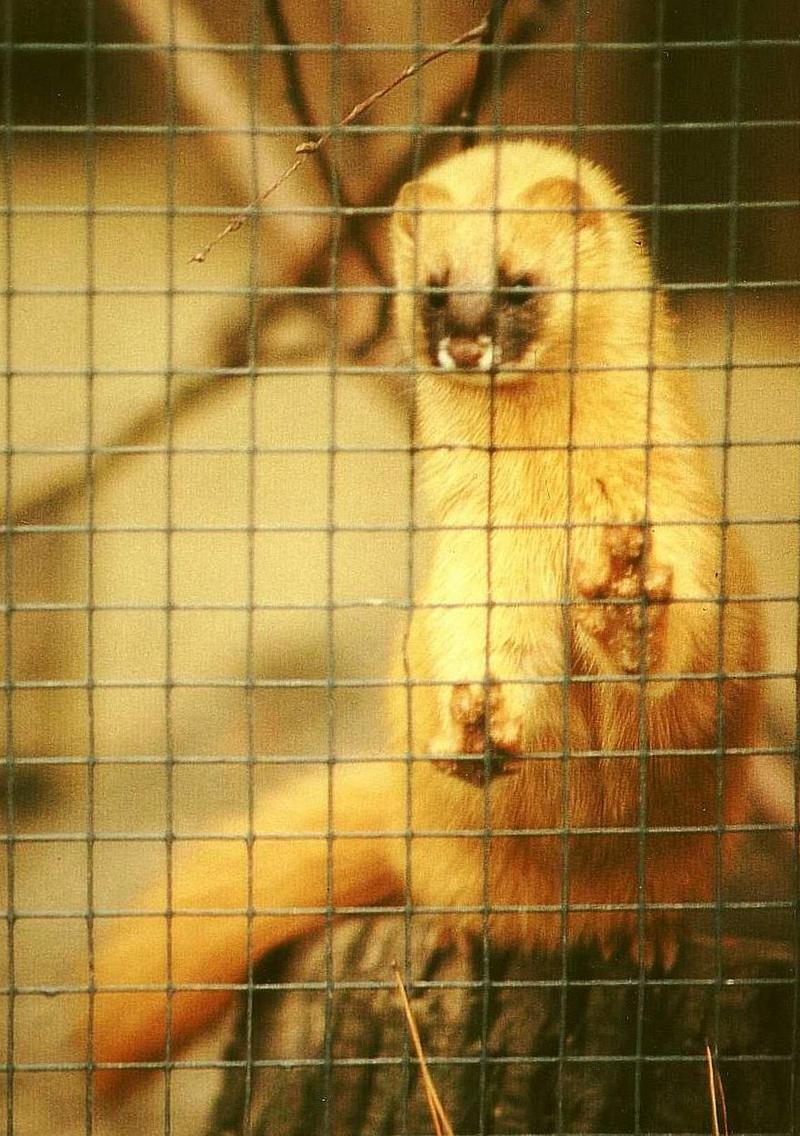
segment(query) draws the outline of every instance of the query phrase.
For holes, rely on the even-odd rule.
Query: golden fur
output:
[[[256,807],[250,881],[243,838],[174,846],[168,967],[165,919],[156,915],[121,921],[98,946],[93,1051],[98,1062],[158,1060],[164,1053],[165,992],[102,992],[106,985],[222,984],[242,981],[251,958],[323,924],[326,907],[378,904],[411,895],[415,907],[468,909],[442,920],[444,935],[480,927],[487,904],[492,936],[557,948],[563,939],[595,938],[607,950],[645,930],[644,962],[672,957],[682,904],[709,902],[714,895],[718,783],[724,783],[726,821],[741,820],[746,795],[741,764],[729,758],[720,778],[719,750],[758,744],[761,717],[758,683],[745,676],[761,667],[756,605],[735,600],[752,592],[748,566],[720,523],[720,503],[674,370],[670,323],[652,281],[640,231],[624,210],[624,199],[603,171],[557,147],[528,142],[473,149],[445,161],[402,190],[393,219],[398,330],[415,368],[419,479],[430,511],[430,561],[396,670],[392,709],[395,752],[413,758],[342,763],[309,779],[307,785]],[[461,320],[444,350],[475,361],[468,328],[486,317],[501,267],[506,280],[536,281],[525,318],[508,307],[509,333],[525,341],[513,366],[448,372],[435,364],[421,312],[431,286],[450,295],[440,319]],[[229,1002],[229,990],[175,992],[169,1010],[173,1052]],[[164,910],[164,889],[144,906]]]

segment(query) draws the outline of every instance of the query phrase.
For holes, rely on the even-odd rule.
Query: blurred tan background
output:
[[[4,878],[16,919],[4,982],[14,987],[14,1117],[18,1133],[85,1131],[85,1075],[79,1070],[25,1071],[26,1064],[81,1061],[64,1029],[86,999],[78,992],[45,997],[47,989],[87,981],[87,910],[118,911],[164,859],[164,832],[196,833],[296,771],[297,763],[382,747],[381,684],[409,591],[410,401],[391,334],[359,353],[379,317],[379,290],[388,283],[383,213],[412,169],[456,144],[451,124],[473,77],[474,55],[453,54],[378,104],[363,126],[331,149],[338,175],[332,194],[311,160],[272,200],[260,223],[226,238],[200,266],[188,258],[289,161],[298,140],[278,53],[251,48],[276,41],[267,5],[206,0],[175,5],[171,22],[156,0],[84,6],[38,0],[12,5],[14,50],[5,56],[7,104],[15,130],[6,137],[1,268],[8,290],[0,312],[8,380],[3,393],[5,542],[6,829],[18,839]],[[689,3],[671,4],[661,26],[651,4],[626,3],[581,22],[571,4],[509,4],[503,35],[517,46],[503,54],[498,117],[505,126],[564,137],[581,120],[581,146],[611,167],[642,211],[663,281],[672,288],[690,395],[700,401],[710,440],[727,446],[727,509],[754,554],[768,627],[773,742],[788,752],[795,736],[800,488],[800,315],[798,17],[791,3],[747,7],[745,26]],[[355,0],[331,7],[286,2],[284,13],[316,123],[334,121],[414,59],[414,49],[348,50],[354,45],[448,41],[480,19],[481,5],[426,2],[385,11]],[[173,1077],[174,1133],[197,1131],[215,1081],[202,1070]],[[162,1131],[163,1104],[158,1086],[124,1118],[101,1118],[95,1131]],[[330,201],[367,208],[358,221],[335,225]],[[754,42],[737,52],[726,46],[737,31]],[[171,56],[163,47],[173,34],[183,47]],[[87,35],[106,46],[87,52]],[[214,1038],[196,1052],[216,1054]],[[489,99],[480,120],[495,119]]]

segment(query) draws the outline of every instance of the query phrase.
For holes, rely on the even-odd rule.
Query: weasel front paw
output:
[[[574,609],[575,624],[592,638],[617,670],[627,674],[638,674],[644,669],[657,669],[665,633],[667,605],[672,596],[672,570],[652,561],[650,536],[642,526],[622,525],[603,529],[593,559],[577,562],[575,576],[578,595],[593,602],[587,604],[577,603]]]
[[[440,733],[430,744],[429,751],[435,763],[445,771],[481,787],[494,777],[513,772],[514,756],[522,751],[523,717],[505,688],[495,684],[455,684],[444,697],[443,727]]]

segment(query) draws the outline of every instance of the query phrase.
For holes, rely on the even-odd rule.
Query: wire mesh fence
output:
[[[682,4],[495,3],[488,9],[419,0],[395,12],[334,0],[316,10],[275,0],[119,0],[116,5],[5,2],[3,21],[4,678],[4,1089],[7,1132],[434,1132],[390,967],[395,959],[412,994],[435,1082],[457,1133],[711,1131],[724,1096],[732,1132],[796,1132],[800,1113],[798,941],[798,628],[800,537],[799,20],[791,2],[704,11]],[[554,144],[575,163],[568,197],[503,198],[509,143]],[[644,502],[636,519],[605,507],[605,485],[588,516],[571,488],[596,465]],[[587,260],[632,215],[660,286],[627,272],[626,253]],[[591,659],[592,631],[637,609],[631,665]],[[475,199],[476,166],[433,192],[442,159],[486,145],[494,156],[494,191]],[[655,665],[650,636],[665,602],[688,627],[694,654]],[[555,705],[552,729],[502,734],[498,713],[518,695]],[[439,421],[431,383],[483,406],[484,432]],[[505,675],[496,645],[526,620],[536,645]],[[581,405],[615,388],[640,401],[603,426]],[[699,433],[657,417],[667,387],[679,405],[699,405]],[[610,580],[580,584],[592,534],[601,534]],[[507,406],[530,387],[530,435],[505,434]],[[717,584],[703,592],[691,568],[710,532]],[[608,170],[625,195],[596,201],[586,158]],[[564,416],[545,438],[543,401],[562,382]],[[686,479],[704,464],[712,508],[696,506]],[[553,311],[567,312],[561,356],[546,355]],[[524,482],[547,468],[556,513]],[[564,231],[561,281],[541,248]],[[611,328],[637,356],[595,351]],[[542,547],[567,571],[541,583]],[[520,546],[535,578],[508,580]],[[413,256],[406,265],[397,233],[407,213]],[[676,953],[657,928],[681,916]],[[666,727],[651,709],[675,685]],[[657,549],[680,550],[659,583]],[[615,855],[627,866],[610,882],[603,866]],[[504,227],[515,209],[523,226],[510,242]],[[552,615],[555,662],[542,665]],[[620,554],[615,533],[645,550]]]

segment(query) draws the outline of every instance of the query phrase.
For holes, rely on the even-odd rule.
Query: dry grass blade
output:
[[[720,1136],[720,1132],[725,1136],[729,1136],[727,1112],[724,1090],[719,1072],[715,1064],[709,1045],[706,1041],[705,1049],[712,1117],[712,1136]],[[722,1119],[722,1129],[720,1129],[720,1110]]]
[[[723,1130],[723,1136],[730,1136],[728,1122],[726,1099],[720,1074],[718,1069],[715,1069],[715,1074],[719,1097]]]
[[[433,1121],[436,1136],[455,1136],[443,1107],[429,1072],[416,1024],[405,987],[396,961],[393,965],[396,983],[403,1007],[411,1039],[420,1065],[420,1069],[427,1100]]]
[[[194,253],[189,262],[202,263],[214,247],[227,236],[243,227],[247,220],[280,186],[284,184],[311,155],[317,153],[324,144],[328,142],[335,132],[349,125],[371,108],[374,104],[425,67],[459,47],[484,38],[488,24],[488,17],[484,17],[480,24],[459,36],[443,47],[429,53],[415,63],[410,65],[386,85],[354,106],[347,115],[334,126],[323,132],[317,139],[300,143],[295,149],[296,158],[267,187],[259,196],[229,221],[225,227],[203,248]]]

